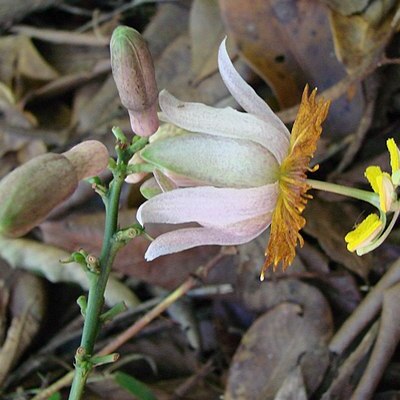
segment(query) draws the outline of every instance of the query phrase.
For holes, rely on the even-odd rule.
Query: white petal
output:
[[[270,151],[275,157],[280,164],[286,156],[289,146],[289,141],[286,134],[281,130],[254,115],[240,112],[229,107],[222,109],[213,108],[200,103],[181,102],[164,89],[159,96],[159,100],[160,106],[168,121],[190,131],[218,136],[250,140],[260,144]]]
[[[232,226],[219,229],[206,227],[190,228],[181,229],[163,234],[156,238],[150,245],[145,255],[146,260],[150,261],[160,256],[177,252],[203,245],[236,245],[246,243],[260,235],[271,223],[271,213],[254,218]]]
[[[259,144],[248,140],[244,141],[238,139],[214,136],[206,134],[188,133],[187,134],[158,140],[147,146],[140,153],[142,159],[154,165],[167,175],[171,173],[183,177],[187,177],[191,181],[201,182],[203,187],[207,185],[221,187],[242,188],[260,186],[277,181],[279,166],[276,159],[269,151]]]
[[[243,79],[233,66],[226,49],[226,37],[222,42],[219,48],[218,58],[219,70],[223,80],[228,89],[237,102],[242,106],[244,110],[251,114],[255,115],[272,125],[277,129],[281,131],[289,138],[289,132],[284,124],[271,109],[263,99],[259,97],[252,87]]]
[[[218,227],[225,226],[271,212],[275,208],[278,190],[277,183],[260,187],[245,189],[220,188],[208,187],[185,188],[163,193],[147,201],[139,207],[137,214],[137,218],[141,225],[145,225],[149,223],[169,223],[173,224],[193,222],[197,222],[204,225]]]

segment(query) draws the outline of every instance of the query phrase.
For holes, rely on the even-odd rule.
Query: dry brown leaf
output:
[[[148,41],[149,49],[155,62],[170,44],[179,36],[187,31],[188,27],[189,13],[189,8],[181,2],[168,2],[164,4],[159,3],[155,14],[147,26],[143,33],[144,38]]]
[[[392,36],[400,26],[400,21],[399,8],[400,4],[399,0],[378,0],[365,4],[358,4],[358,9],[350,14],[345,1],[331,5],[334,9],[331,11],[330,20],[334,37],[336,54],[339,59],[343,62],[349,72],[353,72],[361,68],[365,65],[369,65],[373,60],[378,60]],[[345,8],[342,10],[342,2]]]
[[[67,260],[71,254],[59,248],[28,239],[8,239],[0,237],[0,256],[12,267],[34,272],[43,276],[51,282],[71,282],[79,285],[87,291],[89,283],[86,275],[81,266],[76,263],[61,264],[59,260]],[[112,275],[109,278],[105,294],[105,301],[110,307],[123,301],[129,307],[135,307],[139,302],[136,296],[131,290]]]
[[[3,382],[11,368],[13,367],[23,353],[32,342],[39,330],[42,321],[44,317],[45,303],[46,304],[43,281],[39,278],[30,274],[22,272],[15,273],[6,266],[2,266],[1,275],[6,275],[7,282],[9,286],[10,296],[8,307],[11,318],[11,322],[4,341],[0,347],[0,384]]]
[[[195,0],[192,4],[189,23],[190,29],[192,60],[191,68],[193,76],[193,84],[195,85],[204,78],[214,73],[218,70],[217,57],[219,46],[225,35],[225,30],[221,18],[218,4],[218,0]]]
[[[32,12],[49,7],[58,3],[61,3],[61,0],[37,0],[28,2],[21,0],[2,0],[0,3],[0,25],[8,25],[14,20],[22,19],[26,15]]]
[[[316,0],[281,1],[277,0],[255,0],[249,8],[247,3],[240,0],[220,0],[222,14],[227,26],[228,41],[233,38],[241,53],[252,67],[264,80],[270,84],[283,108],[289,107],[297,104],[306,83],[320,91],[330,88],[345,77],[346,73],[342,64],[333,56],[334,48],[328,20],[328,8]],[[363,96],[360,84],[356,83],[351,89],[347,87],[346,93],[331,105],[323,136],[330,134],[344,135],[356,129],[362,114],[363,107]]]
[[[296,369],[290,372],[279,390],[276,395],[274,400],[307,400],[307,394],[305,389],[304,382],[301,370],[298,366]]]
[[[182,252],[165,256],[150,262],[144,261],[144,254],[149,244],[148,240],[142,237],[138,237],[129,243],[118,253],[114,263],[114,269],[122,273],[168,289],[174,289],[186,279],[190,273],[195,272],[198,267],[207,261],[220,250],[218,246],[208,246],[195,248]],[[104,212],[76,215],[70,215],[65,219],[57,221],[48,221],[40,225],[44,242],[55,245],[70,251],[75,251],[80,248],[95,254],[99,254],[101,246],[104,228]],[[120,215],[120,226],[124,227],[135,222],[136,210],[121,210]],[[170,228],[164,224],[153,228],[150,234],[157,236]],[[217,264],[222,266],[226,261]]]
[[[16,36],[7,36],[0,38],[0,52],[2,56],[0,60],[0,83],[9,89],[11,96],[8,102],[1,101],[0,108],[5,114],[7,123],[11,125],[28,128],[35,125],[36,121],[33,115],[23,111],[21,104],[18,104],[19,99],[28,91],[31,89],[32,85],[36,85],[40,82],[50,81],[58,77],[58,73],[41,55],[28,37],[21,35]]]
[[[312,393],[320,382],[324,371],[328,364],[327,340],[329,335],[323,324],[318,325],[311,319],[302,314],[301,306],[291,303],[282,303],[277,306],[257,319],[243,337],[240,345],[236,352],[230,367],[225,397],[228,400],[264,400],[273,399],[289,373],[300,365],[308,391]]]

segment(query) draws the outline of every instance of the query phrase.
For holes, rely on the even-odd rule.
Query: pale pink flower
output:
[[[141,153],[142,158],[147,161],[159,160],[159,169],[170,177],[174,175],[179,184],[177,175],[186,176],[201,181],[203,186],[182,188],[160,194],[145,202],[138,210],[137,217],[141,224],[158,223],[178,224],[196,221],[200,226],[180,229],[160,235],[150,245],[145,256],[148,261],[160,256],[202,245],[231,245],[245,243],[258,236],[270,225],[278,194],[277,182],[279,165],[288,152],[289,144],[289,132],[282,122],[269,107],[241,77],[234,68],[223,43],[220,48],[218,58],[220,74],[230,92],[247,113],[237,111],[231,108],[218,109],[197,103],[183,103],[165,91],[160,92],[159,101],[164,119],[191,132],[177,138],[171,138],[169,143],[161,140],[159,149],[156,141]],[[175,153],[180,154],[179,160],[175,159],[176,165],[170,165],[168,169],[161,166],[169,157],[172,164]]]
[[[160,92],[159,99],[163,120],[178,127],[173,134],[162,128],[150,139],[151,143],[140,152],[140,159],[156,167],[155,176],[164,192],[146,201],[138,210],[137,217],[139,222],[146,226],[150,223],[165,223],[170,224],[197,223],[198,226],[179,229],[158,236],[150,245],[145,255],[147,260],[202,245],[236,245],[246,243],[260,235],[274,220],[275,228],[272,232],[273,243],[269,244],[267,262],[276,266],[281,260],[284,268],[293,260],[297,242],[302,240],[298,232],[304,225],[305,221],[301,214],[308,199],[303,195],[309,188],[305,181],[309,161],[315,149],[328,108],[328,103],[315,102],[315,90],[309,98],[306,88],[292,134],[270,108],[241,77],[235,69],[227,53],[224,42],[220,45],[218,60],[220,73],[229,91],[246,112],[240,112],[229,107],[220,109],[197,103],[181,102],[166,91]],[[169,189],[162,181],[170,182]],[[278,252],[270,251],[271,245]]]

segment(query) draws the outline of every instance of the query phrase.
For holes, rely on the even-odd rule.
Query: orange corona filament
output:
[[[316,88],[308,97],[308,85],[303,93],[298,113],[292,129],[288,154],[280,166],[279,193],[277,202],[272,219],[269,242],[265,253],[266,259],[261,274],[262,279],[267,268],[272,264],[275,271],[280,262],[284,271],[291,264],[295,256],[295,249],[298,242],[302,247],[304,242],[299,232],[304,226],[306,221],[302,215],[308,200],[312,197],[306,193],[310,188],[306,181],[306,172],[310,171],[309,164],[315,152],[322,130],[322,124],[327,115],[330,102],[322,100],[316,102]]]

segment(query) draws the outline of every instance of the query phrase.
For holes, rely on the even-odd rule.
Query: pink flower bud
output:
[[[158,92],[156,83],[154,67],[151,55],[144,38],[135,30],[126,26],[119,26],[114,30],[110,44],[112,73],[119,93],[122,104],[128,109],[132,130],[137,134],[141,136],[148,136],[154,133],[158,129],[159,123],[157,112],[157,108]]]
[[[95,141],[88,141],[80,144],[63,154],[48,153],[33,159],[17,168],[0,181],[0,234],[10,237],[21,237],[42,222],[53,209],[71,195],[75,190],[80,179],[97,174],[106,168],[108,161],[108,152],[104,145]]]

